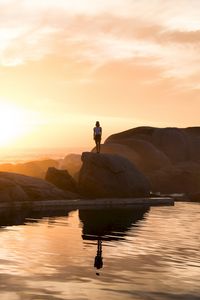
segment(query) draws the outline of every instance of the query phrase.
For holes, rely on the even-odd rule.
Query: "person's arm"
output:
[[[95,128],[93,128],[93,139],[95,139]]]

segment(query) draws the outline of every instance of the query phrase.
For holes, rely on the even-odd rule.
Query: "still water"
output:
[[[33,299],[41,300],[46,299],[50,300],[67,299],[77,300],[94,299],[107,299],[114,300],[123,299],[146,300],[200,299],[200,203],[177,203],[173,206],[144,208],[83,210],[67,211],[61,216],[39,218],[38,216],[32,216],[23,220],[18,218],[9,221],[0,227],[0,300],[26,300]],[[12,222],[20,224],[11,226]]]

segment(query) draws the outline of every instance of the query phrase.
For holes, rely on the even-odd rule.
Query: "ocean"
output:
[[[47,159],[63,159],[66,155],[71,153],[80,154],[85,151],[91,151],[91,149],[86,147],[64,147],[60,148],[9,148],[1,148],[0,151],[0,164],[9,163],[22,163],[30,161],[40,160]]]

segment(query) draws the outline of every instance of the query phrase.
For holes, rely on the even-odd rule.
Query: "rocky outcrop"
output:
[[[128,145],[137,152],[134,148],[134,140],[146,141],[152,145],[158,150],[162,152],[172,163],[178,163],[184,161],[193,161],[200,160],[200,127],[182,128],[165,128],[143,127],[138,127],[122,132],[112,135],[106,139],[105,144],[110,143],[118,143],[124,145]]]
[[[197,193],[192,193],[187,195],[189,200],[192,202],[200,202],[200,192],[195,192]]]
[[[0,200],[1,202],[22,201],[29,201],[30,199],[30,197],[28,195],[20,185],[15,183],[15,181],[10,178],[8,177],[10,176],[2,176],[1,172],[0,174]]]
[[[147,172],[157,170],[165,166],[167,166],[171,165],[170,159],[162,152],[153,145],[150,143],[146,141],[134,139],[128,139],[123,141],[123,144],[111,143],[106,143],[102,145],[101,146],[101,153],[119,154],[120,155],[126,158],[131,162],[142,172],[147,173]],[[94,148],[91,152],[95,152]]]
[[[109,152],[112,153],[112,145],[126,146],[126,152],[122,150],[122,155],[126,157],[137,166],[137,167],[151,182],[153,191],[165,193],[179,193],[200,191],[200,179],[199,175],[200,171],[200,127],[180,128],[165,128],[143,127],[138,127],[116,134],[109,136],[102,147],[102,152],[107,151],[107,147],[109,148]],[[120,154],[121,150],[115,146],[113,153],[117,153]]]
[[[117,197],[134,197],[145,196],[149,195],[150,190],[150,186],[148,181],[145,176],[140,173],[137,169],[130,161],[123,157],[118,155],[106,154],[101,154],[85,152],[82,155],[83,164],[80,171],[79,178],[79,185],[80,193],[85,196],[92,198]]]
[[[138,154],[134,149],[132,149],[126,145],[122,144],[114,143],[107,143],[101,145],[101,153],[108,154],[116,154],[122,156],[126,158],[130,161],[137,166],[140,164],[140,158]],[[93,148],[92,151],[94,153],[96,153],[96,148]]]
[[[152,137],[152,143],[159,149],[174,163],[185,161],[189,158],[188,155],[188,142],[186,134],[183,130],[176,128],[168,128],[160,129],[158,128],[153,132]]]
[[[149,174],[149,177],[153,191],[158,191],[162,193],[185,193],[196,192],[200,191],[200,163],[192,162],[184,162],[159,170]]]
[[[4,172],[0,172],[0,201],[4,201],[8,202],[15,201],[48,200],[71,199],[77,198],[77,195],[73,193],[68,191],[64,191],[58,188],[54,185],[44,180],[37,178],[19,174],[13,173]]]
[[[75,192],[77,192],[77,188],[75,180],[72,177],[68,172],[67,170],[59,170],[53,167],[49,167],[51,168],[48,168],[45,178],[47,181],[52,183],[59,188],[63,190]]]

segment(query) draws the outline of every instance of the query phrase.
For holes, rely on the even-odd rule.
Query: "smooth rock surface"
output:
[[[77,188],[75,180],[72,177],[68,172],[67,170],[59,170],[53,167],[49,167],[51,168],[48,168],[45,178],[47,181],[52,183],[59,188],[63,190],[68,191],[77,192]]]
[[[189,200],[192,202],[200,202],[200,192],[195,192],[197,193],[192,193],[187,195]]]
[[[131,162],[142,172],[147,173],[147,172],[157,170],[165,166],[167,166],[171,165],[171,162],[169,158],[161,151],[152,144],[146,141],[132,138],[128,139],[123,139],[123,144],[117,143],[106,143],[101,145],[101,153],[119,154],[119,155],[124,157],[126,158]],[[95,152],[94,149],[91,151]]]
[[[37,178],[19,174],[13,173],[4,172],[0,172],[0,201],[19,201],[42,200],[48,200],[55,199],[53,200],[62,199],[74,199],[78,196],[71,192],[64,191],[58,188],[54,185],[44,180]]]
[[[200,163],[194,162],[183,162],[178,164],[156,171],[150,174],[149,177],[153,191],[158,191],[162,193],[183,193],[200,192]]]
[[[160,151],[173,163],[178,163],[184,161],[195,161],[200,159],[200,127],[178,128],[172,127],[164,128],[146,127],[144,126],[130,129],[110,136],[106,139],[105,144],[112,143],[127,144],[127,139],[129,142],[129,146],[137,152],[137,148],[134,148],[134,144],[131,145],[131,140],[137,139],[138,140],[142,140],[152,144],[156,148]]]
[[[79,178],[79,185],[80,193],[85,196],[92,198],[96,197],[100,198],[109,197],[132,197],[145,196],[149,195],[150,190],[150,186],[148,181],[145,176],[140,173],[137,169],[130,161],[123,157],[118,155],[84,152],[82,155],[83,164],[80,171]]]
[[[126,157],[137,166],[138,169],[150,180],[153,192],[170,193],[190,193],[200,191],[200,127],[176,128],[171,127],[167,128],[141,127],[137,127],[112,135],[105,140],[105,146],[110,145],[110,150],[113,144],[119,144],[123,146],[129,147],[129,153]],[[104,146],[102,146],[102,151],[104,151]],[[118,152],[120,155],[120,147]],[[115,146],[115,153],[117,152]],[[133,154],[131,157],[131,150]]]

